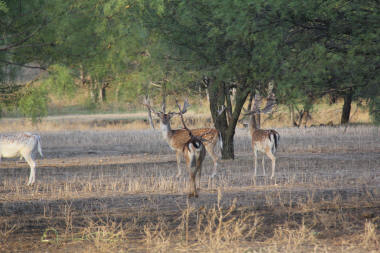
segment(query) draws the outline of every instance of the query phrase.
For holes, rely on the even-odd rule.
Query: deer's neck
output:
[[[250,116],[249,123],[249,129],[251,134],[257,130],[258,130],[256,121],[255,116],[255,114],[251,114]]]
[[[170,138],[172,134],[172,130],[170,124],[171,123],[165,124],[161,122],[161,131],[163,136],[165,140],[169,141]]]

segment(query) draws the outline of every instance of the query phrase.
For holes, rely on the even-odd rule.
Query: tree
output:
[[[344,124],[349,122],[351,102],[358,97],[367,96],[365,90],[371,89],[375,94],[379,94],[379,88],[375,89],[379,78],[377,74],[380,64],[378,39],[380,31],[379,27],[380,18],[378,1],[324,1],[281,1],[269,3],[271,15],[274,22],[282,26],[286,32],[284,43],[289,50],[284,62],[282,82],[280,86],[287,86],[296,92],[303,91],[301,96],[308,97],[314,99],[330,94],[344,98],[341,123]]]
[[[150,29],[160,34],[163,39],[177,49],[179,57],[187,61],[188,68],[193,71],[197,71],[203,78],[209,94],[210,108],[215,127],[221,132],[223,139],[222,157],[225,159],[234,158],[233,140],[236,126],[242,108],[249,93],[256,89],[264,91],[267,83],[272,80],[278,68],[280,58],[276,53],[280,36],[276,36],[277,29],[262,30],[261,25],[267,22],[260,11],[261,5],[249,1],[197,1],[165,1],[159,9],[156,4],[152,6],[152,2],[148,2],[145,10],[149,10],[146,23]],[[220,108],[226,108],[219,116]],[[270,37],[271,42],[267,43]]]
[[[0,25],[1,38],[0,39],[0,74],[1,92],[0,105],[10,107],[19,107],[24,115],[32,118],[33,122],[36,122],[37,118],[46,114],[47,99],[45,91],[39,87],[24,87],[23,81],[18,77],[29,69],[35,69],[44,70],[46,69],[35,52],[40,48],[49,45],[44,42],[35,42],[39,36],[40,32],[46,28],[48,21],[41,13],[40,5],[45,5],[46,1],[0,1],[0,12],[1,16]],[[33,82],[29,82],[31,86]]]

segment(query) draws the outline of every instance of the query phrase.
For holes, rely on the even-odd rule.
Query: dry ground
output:
[[[200,197],[196,199],[188,199],[186,195],[188,185],[185,170],[182,177],[177,180],[175,156],[158,132],[150,130],[106,131],[78,131],[40,132],[45,157],[39,159],[35,186],[25,186],[29,172],[26,162],[15,159],[4,159],[0,165],[0,250],[6,252],[240,252],[378,252],[380,247],[380,128],[367,126],[339,128],[278,129],[281,136],[275,180],[263,175],[260,161],[258,178],[253,176],[251,149],[246,129],[237,130],[235,141],[236,160],[221,162],[218,177],[210,179],[212,160],[207,156],[202,174]],[[267,174],[269,174],[270,160],[266,160]]]

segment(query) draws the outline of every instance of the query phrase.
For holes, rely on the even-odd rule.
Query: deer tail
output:
[[[188,143],[188,147],[190,155],[190,165],[192,168],[196,167],[196,162],[199,158],[201,154],[202,150],[204,147],[202,143],[197,141],[193,141],[195,142],[190,142]]]
[[[41,156],[42,158],[43,156],[42,152],[41,143],[40,136],[38,135],[36,135],[37,139],[37,143],[38,151]]]
[[[222,136],[220,131],[218,131],[218,138],[219,136],[218,140],[220,148],[221,151],[223,148],[223,141]]]
[[[274,145],[272,147],[272,153],[275,153],[278,148],[279,143],[280,139],[280,136],[278,132],[274,130],[271,130],[270,134],[269,135],[270,141],[274,143]]]

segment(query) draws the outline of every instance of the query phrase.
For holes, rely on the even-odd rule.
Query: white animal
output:
[[[19,156],[24,158],[30,167],[30,174],[28,184],[29,186],[35,182],[35,170],[36,164],[34,160],[35,156],[34,155],[37,149],[42,158],[43,156],[41,146],[40,136],[25,132],[26,133],[12,134],[8,134],[0,135],[0,162],[2,157],[7,158],[17,157]]]

